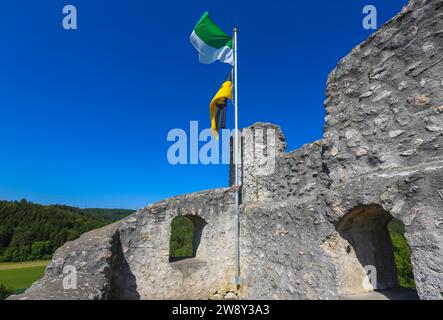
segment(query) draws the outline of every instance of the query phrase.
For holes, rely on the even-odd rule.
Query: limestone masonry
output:
[[[336,299],[373,290],[363,283],[366,265],[377,268],[377,289],[393,288],[398,286],[389,236],[385,225],[395,216],[406,225],[406,237],[412,250],[412,260],[417,291],[421,299],[443,299],[443,0],[412,0],[399,14],[342,60],[329,76],[325,104],[327,113],[323,139],[288,153],[284,135],[278,126],[265,123],[255,123],[242,138],[242,147],[241,266],[242,285],[238,291],[234,286],[234,205],[232,189],[218,189],[175,197],[146,207],[120,222],[85,234],[78,240],[68,243],[57,251],[44,276],[23,294],[10,299]],[[179,261],[169,261],[169,244],[172,219],[179,215],[189,216],[194,224],[195,257]],[[78,272],[77,289],[63,289],[65,266],[74,266]]]

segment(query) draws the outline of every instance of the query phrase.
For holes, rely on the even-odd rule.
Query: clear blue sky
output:
[[[24,198],[41,203],[60,203],[84,207],[112,207],[137,208],[169,196],[228,185],[228,168],[224,165],[171,166],[165,155],[171,143],[166,140],[168,130],[175,128],[189,129],[189,120],[198,120],[201,125],[209,126],[208,103],[226,76],[228,66],[223,64],[201,65],[188,39],[193,27],[204,11],[209,11],[214,20],[229,33],[233,25],[239,26],[239,86],[240,126],[246,126],[258,121],[272,122],[282,126],[291,150],[322,137],[325,114],[323,104],[327,76],[339,60],[372,32],[362,29],[362,7],[370,3],[378,8],[379,25],[394,16],[407,1],[365,0],[308,1],[280,0],[273,1],[203,0],[150,1],[140,0],[46,0],[0,1],[0,199],[12,200]],[[62,28],[62,7],[68,4],[76,5],[78,12],[78,31],[67,31]],[[232,125],[232,111],[228,117],[228,125]]]

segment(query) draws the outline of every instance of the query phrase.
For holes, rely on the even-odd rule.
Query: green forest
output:
[[[103,220],[109,222],[115,222],[120,220],[133,213],[134,213],[134,210],[124,209],[108,209],[92,208],[89,208],[85,209],[81,209],[81,211],[100,220]]]
[[[62,205],[52,205],[46,206],[32,203],[25,200],[19,201],[0,201],[0,262],[17,262],[37,260],[45,260],[50,259],[55,250],[67,242],[75,239],[85,232],[101,227],[116,221],[132,213],[132,210],[108,209],[83,209]]]

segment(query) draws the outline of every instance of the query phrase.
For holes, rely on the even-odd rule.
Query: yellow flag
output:
[[[218,135],[220,130],[225,128],[226,116],[227,100],[232,100],[232,79],[230,71],[227,80],[223,83],[221,87],[212,100],[210,104],[210,108],[211,128],[217,139],[218,139]]]

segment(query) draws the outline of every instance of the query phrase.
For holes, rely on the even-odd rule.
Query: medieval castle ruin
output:
[[[58,249],[44,276],[23,294],[11,299],[205,299],[222,298],[230,295],[240,299],[336,299],[373,290],[364,280],[367,266],[372,266],[377,274],[377,289],[393,288],[398,286],[391,244],[386,226],[394,216],[406,225],[405,235],[412,252],[413,271],[419,297],[423,299],[443,299],[443,0],[412,0],[401,12],[342,60],[329,76],[325,104],[327,113],[323,139],[287,153],[285,138],[278,126],[259,122],[249,128],[252,134],[242,136],[242,173],[240,237],[241,288],[233,287],[234,271],[234,197],[231,189],[218,189],[175,197],[146,207],[120,222],[88,233]],[[169,243],[172,220],[179,215],[189,217],[194,225],[194,256],[174,262],[169,259]],[[74,266],[77,273],[76,289],[63,286],[67,266]]]

